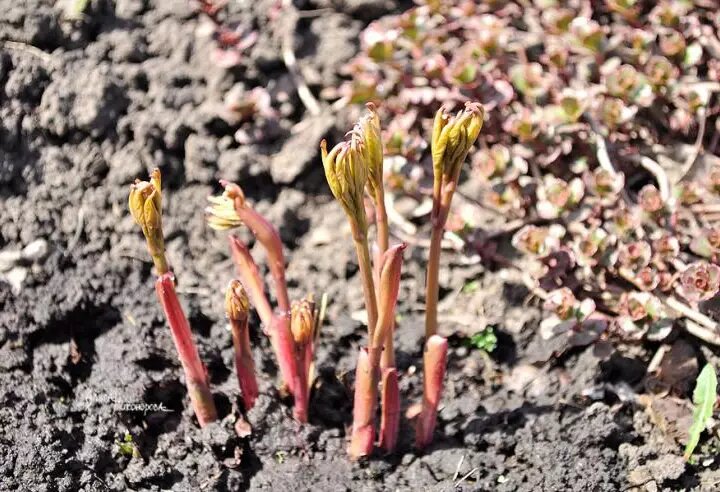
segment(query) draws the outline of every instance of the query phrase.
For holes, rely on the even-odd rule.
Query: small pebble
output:
[[[22,257],[21,251],[15,250],[7,250],[5,251],[0,251],[0,272],[6,272],[10,270],[19,262]]]
[[[28,270],[23,267],[14,267],[3,275],[4,279],[11,285],[12,289],[15,294],[19,293],[22,289],[22,285],[26,278],[28,274]]]
[[[43,239],[37,239],[26,246],[22,251],[22,258],[28,261],[35,262],[39,261],[43,259],[48,255],[49,249],[48,242]]]

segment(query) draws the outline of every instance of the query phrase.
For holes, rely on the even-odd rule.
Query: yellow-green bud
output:
[[[431,145],[435,180],[441,179],[444,175],[447,181],[455,181],[459,177],[460,169],[466,158],[469,151],[476,141],[483,124],[484,116],[484,107],[478,103],[467,103],[465,109],[461,111],[454,117],[450,116],[442,106],[435,115]]]
[[[350,219],[354,221],[361,233],[367,232],[367,222],[364,204],[364,189],[368,179],[367,169],[363,163],[363,144],[358,135],[352,134],[350,141],[338,143],[328,154],[326,140],[321,141],[321,151],[323,164],[327,181],[334,196],[340,202]]]
[[[310,342],[314,338],[316,323],[316,315],[315,304],[311,296],[301,301],[293,301],[291,308],[291,321],[290,325],[293,338],[296,344],[303,346]]]
[[[236,280],[232,280],[227,288],[225,300],[225,307],[228,318],[235,321],[243,321],[247,320],[249,311],[249,300],[247,294],[240,281]]]
[[[130,211],[135,221],[141,228],[146,239],[149,251],[154,261],[159,274],[165,273],[168,269],[164,255],[165,251],[162,224],[161,176],[159,169],[154,169],[151,174],[149,182],[137,180],[131,185],[128,203]]]
[[[368,181],[367,185],[372,199],[375,200],[377,196],[377,190],[383,190],[383,148],[379,116],[373,103],[367,103],[368,113],[360,119],[358,125],[364,145],[362,147],[365,164],[368,172]]]
[[[207,219],[208,225],[213,229],[222,231],[238,227],[243,223],[235,210],[235,198],[245,199],[240,188],[235,185],[232,189],[228,189],[220,196],[211,196],[207,198],[211,205],[206,207]]]

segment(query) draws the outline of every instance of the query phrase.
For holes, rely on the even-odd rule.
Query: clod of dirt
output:
[[[640,486],[645,486],[647,490],[653,490],[647,486],[653,482],[656,490],[665,482],[669,480],[674,480],[680,477],[685,470],[685,462],[681,456],[672,454],[665,454],[654,458],[641,448],[625,443],[620,446],[620,455],[627,459],[631,470],[628,474],[628,480],[631,485]]]
[[[270,160],[270,173],[275,183],[282,184],[290,184],[313,164],[321,167],[319,147],[308,143],[321,141],[327,134],[332,127],[332,119],[324,114],[315,118],[307,119],[303,124],[303,128],[284,143],[280,151]]]
[[[108,65],[92,66],[84,69],[78,69],[71,79],[59,78],[53,80],[43,94],[40,106],[39,120],[42,127],[62,138],[75,130],[85,132],[96,138],[104,136],[110,127],[126,109],[128,102],[124,94],[123,82],[108,73],[109,69]]]

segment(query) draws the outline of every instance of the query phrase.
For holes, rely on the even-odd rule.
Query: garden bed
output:
[[[207,19],[184,0],[148,2],[142,0],[92,1],[76,19],[59,2],[0,2],[0,276],[0,489],[41,490],[454,490],[535,491],[539,490],[710,489],[720,480],[715,466],[686,465],[672,434],[686,432],[686,420],[670,421],[664,431],[652,417],[671,414],[652,405],[677,405],[681,414],[690,414],[685,401],[659,398],[648,405],[641,399],[654,346],[618,346],[605,339],[589,346],[558,347],[540,337],[541,303],[534,299],[518,272],[464,251],[445,251],[441,269],[441,332],[450,339],[448,374],[435,442],[422,454],[413,449],[412,426],[404,420],[398,452],[352,464],[346,456],[355,360],[364,336],[361,287],[345,217],[326,186],[317,144],[324,137],[338,142],[355,115],[326,105],[314,116],[297,96],[296,84],[282,56],[289,35],[304,80],[316,94],[341,82],[340,68],[357,53],[359,33],[372,19],[408,6],[389,1],[295,2],[302,15],[287,23],[274,1],[232,2],[222,15],[259,35],[234,68],[221,68],[211,54],[216,48]],[[261,396],[246,417],[252,434],[238,437],[239,391],[234,372],[232,343],[224,315],[224,288],[234,274],[225,237],[205,225],[206,197],[219,192],[218,178],[239,182],[250,200],[278,226],[287,251],[290,298],[328,293],[329,305],[317,352],[319,375],[311,396],[309,425],[300,426],[276,388],[276,363],[256,317],[251,321]],[[143,241],[126,209],[129,183],[157,165],[163,172],[166,244],[182,298],[208,371],[221,420],[200,430],[191,411],[170,335],[153,294],[153,277]],[[416,233],[402,235],[408,241],[399,302],[396,341],[403,411],[419,400],[422,390],[422,343],[427,221],[418,220]],[[252,123],[228,120],[224,99],[235,84],[268,89],[273,111]],[[685,332],[673,340],[673,349],[711,360],[717,356]],[[486,326],[494,327],[498,346],[490,355],[470,345],[469,338]],[[490,230],[503,226],[504,216],[482,209],[475,221]],[[472,179],[460,188],[470,197],[475,189]],[[682,379],[689,395],[694,378]]]

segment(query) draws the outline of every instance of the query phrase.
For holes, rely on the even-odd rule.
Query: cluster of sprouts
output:
[[[353,459],[371,455],[376,443],[389,454],[396,448],[400,419],[400,398],[393,343],[397,304],[405,243],[391,244],[384,195],[384,157],[379,118],[373,105],[369,103],[368,112],[348,135],[348,140],[328,150],[324,140],[321,144],[322,162],[331,191],[346,213],[357,253],[368,317],[367,346],[361,349],[357,361],[352,430],[348,452]],[[264,249],[275,289],[276,308],[270,303],[257,265],[245,244],[235,235],[229,235],[230,251],[238,272],[238,279],[232,280],[225,293],[226,316],[230,322],[238,381],[245,409],[252,408],[258,396],[258,387],[249,336],[249,310],[254,307],[270,340],[278,362],[283,386],[294,398],[293,416],[301,423],[307,422],[310,394],[314,376],[314,349],[318,339],[320,316],[312,295],[290,303],[285,277],[285,259],[278,230],[248,203],[241,188],[233,183],[221,181],[225,193],[210,198],[206,212],[209,226],[222,232],[246,225]],[[425,371],[422,407],[416,426],[416,445],[421,449],[432,441],[442,391],[448,348],[448,341],[438,333],[437,312],[440,245],[461,168],[482,127],[485,110],[478,104],[469,104],[454,117],[441,108],[435,116],[431,142],[435,182],[433,200],[431,247],[428,262],[424,363]],[[129,208],[144,235],[158,275],[157,292],[172,333],[185,376],[191,402],[201,426],[216,419],[217,415],[205,368],[200,360],[189,326],[175,292],[175,281],[166,258],[162,228],[160,171],[154,170],[149,182],[138,181],[130,187]],[[366,195],[374,203],[375,244],[373,256],[368,238],[370,226],[365,205]],[[381,410],[379,433],[376,429],[376,411],[379,401]]]
[[[375,410],[378,386],[382,387],[380,433],[379,444],[388,452],[393,451],[397,439],[399,412],[399,396],[393,344],[394,313],[398,293],[403,244],[390,246],[384,187],[384,155],[379,118],[373,104],[368,103],[368,112],[348,135],[348,139],[329,150],[323,140],[321,148],[326,177],[332,193],[346,213],[356,248],[368,316],[368,345],[360,351],[357,366],[352,437],[349,452],[353,458],[371,455],[375,440]],[[431,245],[427,269],[426,324],[424,396],[416,427],[416,444],[421,449],[432,440],[444,377],[448,347],[446,339],[437,333],[438,276],[441,240],[462,166],[482,127],[485,110],[478,104],[469,104],[454,117],[441,108],[435,116],[431,140],[434,178]],[[367,194],[373,205],[376,226],[376,257],[371,261],[365,200]]]

